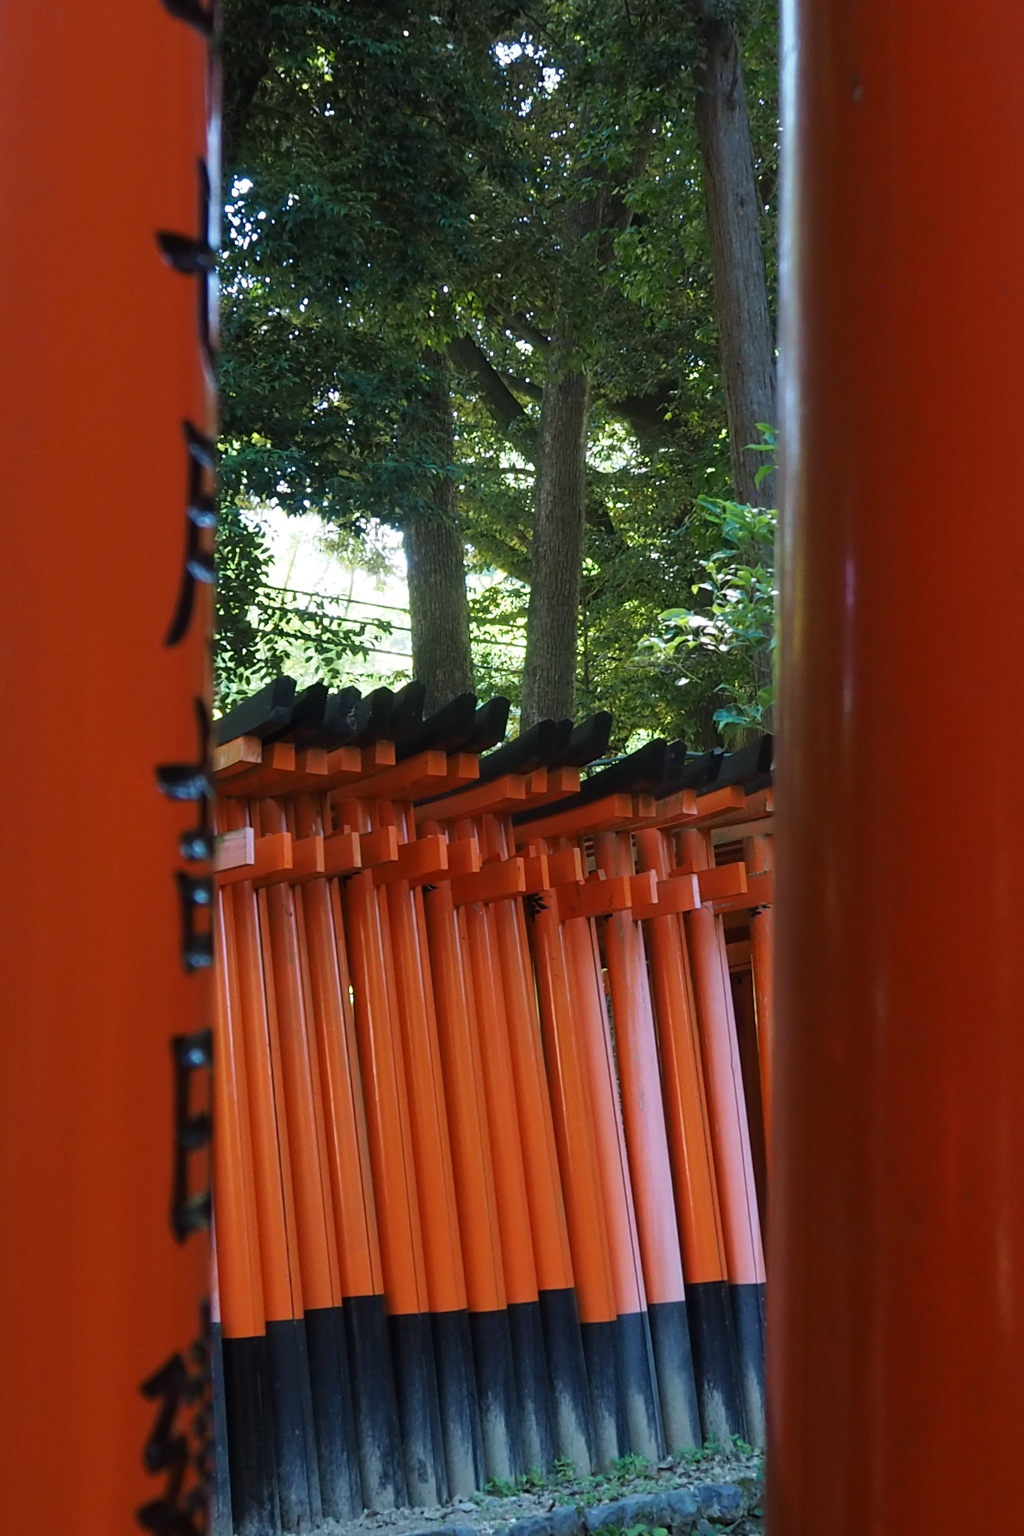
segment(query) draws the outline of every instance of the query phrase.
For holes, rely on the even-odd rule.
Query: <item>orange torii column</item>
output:
[[[1024,860],[1024,718],[1016,700],[1024,673],[1024,520],[1016,445],[1024,418],[1024,120],[1020,108],[1024,7],[1001,0],[938,0],[924,12],[917,0],[789,0],[786,8],[783,395],[784,491],[781,728],[778,785],[778,986],[770,1234],[769,1526],[774,1536],[939,1536],[1019,1528],[1019,1486],[1010,1462],[979,1471],[963,1445],[1017,1445],[1024,1432],[1024,909],[1019,887]],[[975,835],[956,836],[956,799],[970,794]],[[956,897],[941,896],[941,868],[955,873]]]
[[[0,777],[5,830],[0,969],[7,1093],[0,1160],[0,1341],[5,1409],[1,1461],[6,1529],[44,1524],[73,1536],[200,1531],[205,1436],[201,1302],[209,1293],[207,1149],[211,934],[205,728],[206,666],[210,631],[207,574],[212,513],[210,355],[210,205],[220,199],[206,165],[208,8],[135,0],[58,6],[8,0],[0,23],[0,418],[3,422],[4,555],[0,565],[0,626],[6,743]]]

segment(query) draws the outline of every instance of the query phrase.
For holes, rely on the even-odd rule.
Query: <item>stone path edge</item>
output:
[[[707,1483],[692,1487],[632,1495],[590,1507],[575,1505],[558,1507],[542,1515],[508,1522],[504,1536],[597,1536],[601,1533],[623,1532],[638,1526],[663,1528],[676,1536],[687,1536],[698,1520],[735,1521],[750,1512],[747,1494],[737,1485]],[[432,1526],[410,1536],[480,1536],[477,1526],[454,1524]]]

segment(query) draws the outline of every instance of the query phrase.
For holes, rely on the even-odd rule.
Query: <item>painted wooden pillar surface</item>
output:
[[[0,958],[5,1096],[0,1123],[0,1351],[4,1380],[0,1460],[6,1529],[52,1528],[73,1536],[129,1536],[141,1519],[153,1531],[201,1529],[197,1463],[204,1434],[187,1381],[202,1375],[200,1307],[209,1290],[206,1226],[210,936],[203,787],[205,747],[195,700],[206,701],[208,660],[211,391],[203,354],[212,347],[207,214],[208,15],[198,3],[165,8],[156,0],[51,5],[12,0],[0,9],[0,477],[4,500],[0,596],[0,675],[4,720],[0,794],[4,827]],[[178,1478],[176,1435],[185,1434],[190,1463]]]
[[[773,1536],[882,1536],[1014,1528],[1019,1496],[1009,1464],[979,1468],[964,1446],[1017,1443],[1024,1428],[1024,909],[1017,890],[1024,857],[1024,717],[1017,703],[1024,666],[1024,532],[1017,447],[1024,422],[1024,123],[1019,104],[1024,10],[1003,0],[940,0],[925,10],[913,0],[787,0],[784,52],[786,174],[782,333],[784,515],[777,816],[778,1019],[769,1230],[769,1525]]]

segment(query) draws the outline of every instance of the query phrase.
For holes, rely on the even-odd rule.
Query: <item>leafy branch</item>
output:
[[[714,534],[718,547],[698,561],[703,575],[690,589],[699,602],[694,606],[669,609],[660,615],[665,632],[653,642],[667,653],[735,654],[749,662],[748,676],[739,682],[722,682],[716,690],[728,701],[712,716],[719,731],[732,733],[763,728],[764,719],[774,702],[774,683],[758,684],[756,660],[774,651],[774,613],[776,593],[773,549],[777,515],[774,510],[752,507],[726,500],[698,497],[704,525]]]

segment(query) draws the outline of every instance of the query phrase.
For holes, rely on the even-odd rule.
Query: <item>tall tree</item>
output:
[[[462,527],[457,508],[453,470],[455,452],[448,365],[443,355],[429,352],[424,359],[428,375],[424,404],[425,436],[437,459],[429,470],[429,497],[422,504],[409,509],[401,524],[406,562],[414,674],[426,687],[425,709],[430,713],[460,693],[473,691],[474,681]]]
[[[763,477],[760,488],[754,478],[764,462],[748,446],[759,442],[759,424],[776,425],[776,394],[774,340],[765,271],[761,205],[756,180],[741,47],[732,15],[716,0],[697,0],[702,56],[696,74],[698,87],[696,118],[707,210],[707,221],[735,500],[757,505],[774,496],[773,476]]]
[[[727,493],[729,478],[692,81],[700,42],[693,0],[541,0],[527,15],[502,4],[423,0],[228,0],[229,163],[234,173],[225,337],[225,486],[242,504],[255,496],[356,526],[377,516],[404,530],[412,579],[428,600],[412,595],[415,631],[432,630],[444,655],[465,654],[465,624],[446,636],[432,618],[460,610],[459,519],[470,565],[510,573],[489,612],[524,604],[533,577],[524,714],[571,712],[574,682],[581,707],[620,702],[626,736],[634,723],[705,738],[728,660],[706,656],[681,666],[642,650],[661,610],[686,600],[703,552],[689,525],[695,495]],[[445,351],[451,363],[455,445],[447,461],[428,401],[437,370],[424,356]],[[431,607],[442,572],[450,597]],[[436,549],[422,555],[416,539],[431,532]],[[576,634],[580,592],[586,619]]]
[[[328,0],[327,4],[229,0],[226,8],[227,162],[230,184],[225,393],[226,486],[236,496],[257,494],[297,512],[315,508],[333,522],[355,524],[379,516],[401,530],[407,555],[414,659],[434,703],[472,685],[468,609],[453,481],[451,412],[443,363],[434,349],[448,340],[450,299],[473,247],[469,213],[476,181],[488,160],[500,159],[502,130],[489,80],[495,73],[479,14],[442,19],[431,4]]]
[[[765,271],[761,208],[756,181],[741,48],[732,15],[716,0],[698,0],[703,57],[697,71],[698,92],[696,118],[706,199],[711,260],[729,438],[733,490],[737,502],[750,505],[774,505],[775,476],[752,446],[760,441],[760,426],[776,427],[776,379],[773,332]],[[759,691],[772,689],[774,667],[770,645],[753,653],[752,662]],[[769,704],[763,716],[765,728],[773,729],[773,709]],[[769,547],[758,554],[770,567],[773,562]]]
[[[632,222],[631,202],[650,158],[651,141],[682,99],[669,62],[687,49],[686,27],[666,47],[666,32],[655,8],[551,0],[529,16],[531,32],[503,44],[516,107],[517,139],[530,170],[525,202],[502,233],[502,274],[511,268],[514,287],[510,295],[506,278],[490,308],[530,351],[531,380],[514,379],[513,391],[533,383],[542,401],[535,459],[534,516],[522,714],[525,725],[546,715],[572,715],[575,706],[578,621],[584,557],[588,427],[592,375],[611,338],[600,317],[622,264],[616,241]],[[668,406],[664,395],[659,401],[623,400],[616,403],[625,418],[653,406],[656,419]],[[487,397],[496,421],[520,425],[492,388]],[[523,266],[523,226],[534,240],[533,259]]]
[[[583,560],[586,495],[586,456],[589,384],[586,372],[573,356],[571,337],[560,329],[554,340],[541,411],[540,445],[535,492],[529,602],[521,713],[524,729],[542,718],[562,718],[574,715],[577,665],[577,639]]]

